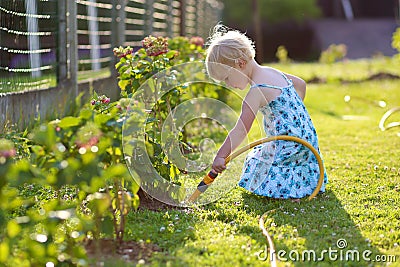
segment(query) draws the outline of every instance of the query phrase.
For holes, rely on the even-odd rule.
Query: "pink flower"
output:
[[[77,132],[76,136],[76,140],[75,142],[78,148],[89,148],[95,145],[99,142],[101,135],[102,137],[102,133],[101,131],[95,123],[91,122],[87,122],[87,124],[79,129]]]
[[[86,148],[90,148],[98,143],[99,139],[98,137],[92,137],[85,143],[84,143],[77,141],[76,143],[78,147],[79,148],[83,148],[81,147],[88,149]]]
[[[193,36],[190,40],[190,43],[195,45],[197,46],[201,46],[201,48],[204,44],[204,39],[202,37],[196,36],[194,38]]]
[[[159,37],[154,37],[150,35],[149,36],[144,38],[142,42],[143,47],[144,47],[148,56],[157,56],[168,52],[168,43],[167,38]]]
[[[0,157],[4,157],[7,158],[12,157],[16,155],[16,151],[15,149],[12,149],[5,151],[6,150],[0,151]]]
[[[91,105],[96,106],[100,105],[101,104],[109,104],[110,102],[110,98],[109,98],[105,95],[100,95],[102,96],[97,96],[90,101]]]
[[[113,51],[114,55],[118,57],[118,58],[122,58],[133,53],[133,48],[132,48],[129,46],[125,48],[121,46],[117,48],[114,48]]]
[[[16,155],[16,151],[14,147],[14,143],[12,141],[5,139],[0,139],[0,157],[7,158],[13,157]]]

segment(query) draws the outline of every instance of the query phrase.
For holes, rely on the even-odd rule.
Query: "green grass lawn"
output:
[[[267,215],[266,226],[272,235],[277,251],[283,251],[278,266],[364,266],[387,265],[376,260],[394,261],[389,266],[400,266],[400,127],[383,132],[378,127],[379,120],[384,113],[391,108],[400,105],[400,80],[384,80],[344,84],[335,82],[309,85],[305,102],[318,132],[321,151],[329,178],[329,182],[326,193],[310,201],[303,199],[299,203],[283,200],[275,200],[256,196],[236,186],[218,201],[205,206],[184,209],[155,211],[143,210],[129,214],[126,232],[126,239],[158,244],[162,251],[156,253],[145,263],[154,266],[269,266],[269,259],[265,260],[266,241],[258,226],[258,220],[263,213],[276,209]],[[303,77],[311,77],[321,70],[324,75],[343,76],[352,79],[361,79],[366,77],[371,67],[366,63],[349,62],[331,66],[314,64],[273,65],[276,67]],[[331,253],[324,253],[324,261],[301,260],[303,251],[315,251],[317,260],[325,250]],[[239,179],[242,162],[234,161],[230,166]],[[337,241],[343,238],[348,245],[342,249],[337,248]],[[391,65],[382,64],[384,71],[388,68],[398,74],[399,69]],[[251,133],[252,141],[259,137],[260,133],[255,130]],[[400,114],[394,114],[389,121],[400,121]],[[377,101],[385,101],[386,107],[380,107]],[[345,96],[350,96],[350,101],[344,102]],[[295,258],[299,255],[299,261],[290,260]],[[359,261],[355,256],[359,253]]]

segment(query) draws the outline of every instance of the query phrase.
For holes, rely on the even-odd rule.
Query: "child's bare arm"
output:
[[[242,142],[246,136],[250,129],[255,118],[257,111],[259,107],[259,99],[248,95],[243,102],[242,106],[242,110],[239,118],[235,126],[229,133],[223,144],[219,150],[214,160],[213,166],[213,170],[219,173],[225,169],[225,161],[226,157],[230,155]]]
[[[300,97],[303,101],[304,100],[306,93],[306,82],[302,79],[296,76],[289,74],[285,74],[287,77],[293,81],[294,88],[295,88],[297,93]]]

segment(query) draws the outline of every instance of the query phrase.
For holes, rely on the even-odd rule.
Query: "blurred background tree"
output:
[[[230,27],[245,31],[255,41],[257,50],[257,60],[260,62],[271,60],[275,60],[275,53],[277,48],[281,45],[285,45],[289,51],[293,52],[293,57],[302,59],[311,58],[313,53],[312,46],[307,41],[312,39],[312,32],[305,22],[309,19],[316,18],[321,15],[321,11],[317,4],[317,0],[254,0],[250,1],[236,0],[224,0],[223,23]],[[305,52],[304,49],[310,50]],[[299,49],[299,53],[295,52]]]
[[[272,24],[287,21],[295,21],[302,24],[306,19],[319,17],[321,13],[316,0],[257,0],[261,20]],[[243,27],[249,27],[253,23],[252,18],[254,13],[252,1],[234,0],[224,0],[224,7],[223,15],[224,21],[229,24],[240,25]]]

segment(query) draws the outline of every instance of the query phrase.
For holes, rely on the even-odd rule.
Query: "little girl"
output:
[[[275,69],[259,65],[255,60],[255,50],[252,41],[244,34],[217,24],[209,41],[206,59],[206,66],[209,76],[216,80],[225,82],[228,86],[244,90],[250,84],[250,89],[243,101],[241,113],[236,125],[230,132],[217,153],[212,166],[213,172],[220,173],[226,169],[225,160],[243,141],[250,129],[258,111],[261,111],[264,116],[264,129],[267,136],[278,135],[289,135],[299,137],[310,143],[319,151],[317,135],[309,115],[303,103],[306,91],[306,83],[301,79],[293,75],[285,74]],[[267,143],[257,146],[247,155],[239,185],[244,188],[258,195],[282,199],[293,198],[297,199],[311,194],[317,186],[319,175],[319,168],[316,158],[309,149],[300,144],[293,142],[279,140],[272,143]],[[324,182],[320,191],[324,192],[328,177],[324,171]]]

